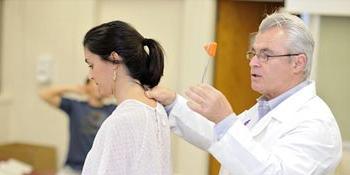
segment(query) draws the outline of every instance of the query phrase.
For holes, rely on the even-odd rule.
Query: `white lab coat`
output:
[[[267,114],[257,123],[250,128],[242,124],[251,115],[257,115],[257,105],[239,115],[237,120],[220,140],[215,139],[213,128],[214,124],[198,114],[192,111],[187,107],[186,102],[183,98],[179,98],[173,107],[169,116],[171,126],[173,131],[189,142],[209,152],[220,162],[221,166],[220,175],[243,175],[247,174],[252,175],[318,175],[329,174],[334,171],[340,161],[342,153],[342,143],[339,129],[331,111],[321,98],[316,95],[315,82],[311,83],[288,98]]]

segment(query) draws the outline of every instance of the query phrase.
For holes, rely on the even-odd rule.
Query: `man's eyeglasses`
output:
[[[246,57],[249,61],[255,56],[257,56],[258,60],[262,62],[266,62],[265,63],[270,59],[278,57],[288,57],[300,55],[301,53],[294,54],[290,54],[276,55],[270,55],[263,53],[261,53],[257,54],[257,53],[253,51],[249,51],[246,53]]]

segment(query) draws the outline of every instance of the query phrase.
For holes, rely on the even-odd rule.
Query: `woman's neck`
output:
[[[156,107],[156,101],[152,99],[147,98],[145,95],[145,91],[141,85],[137,81],[130,78],[126,78],[122,79],[122,77],[118,77],[117,84],[114,91],[114,95],[116,99],[119,104],[124,101],[128,99],[132,99],[137,100],[148,105],[152,107]]]

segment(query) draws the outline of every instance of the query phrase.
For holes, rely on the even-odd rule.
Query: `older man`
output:
[[[190,98],[187,102],[180,96],[166,89],[160,87],[148,92],[149,96],[157,99],[167,106],[169,113],[169,118],[172,122],[174,132],[193,144],[211,153],[222,165],[220,175],[269,174],[297,175],[314,174],[328,174],[334,171],[341,158],[342,152],[342,143],[339,129],[332,113],[327,105],[316,93],[315,82],[308,80],[310,73],[314,42],[310,32],[299,17],[285,13],[274,13],[263,20],[256,35],[250,51],[246,52],[251,70],[251,88],[261,94],[256,105],[238,115],[234,114],[230,105],[222,93],[209,85],[199,85],[190,88],[185,94]]]

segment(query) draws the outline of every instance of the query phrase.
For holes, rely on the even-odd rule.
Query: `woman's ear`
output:
[[[121,60],[118,54],[116,53],[118,52],[112,51],[111,56],[112,60],[115,61],[121,61]]]

